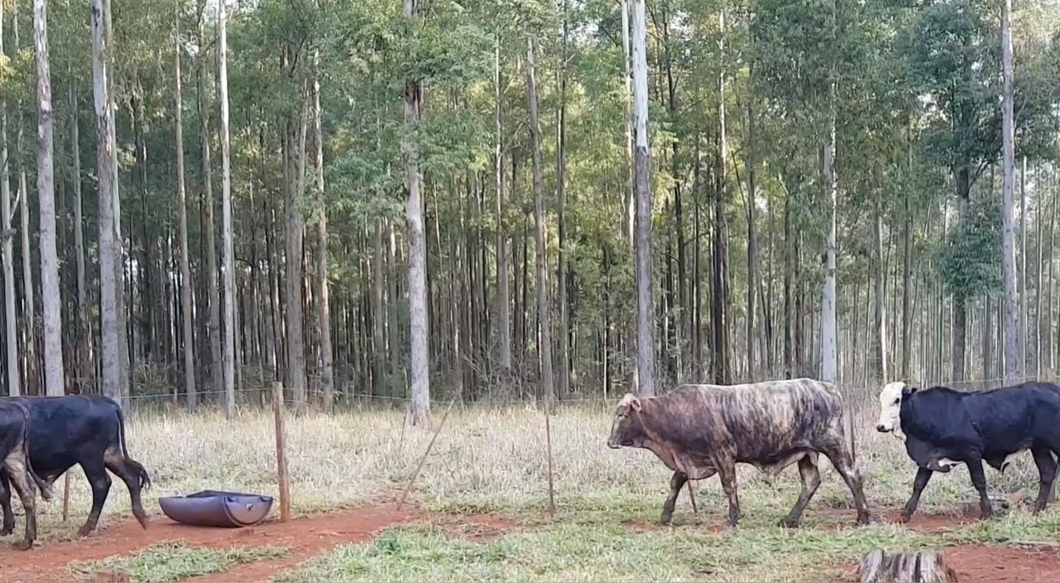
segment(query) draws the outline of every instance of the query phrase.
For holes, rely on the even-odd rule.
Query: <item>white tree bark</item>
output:
[[[1020,339],[1021,338],[1019,368],[1022,379],[1027,379],[1026,365],[1027,361],[1028,327],[1027,288],[1028,277],[1027,264],[1027,210],[1026,187],[1027,158],[1024,154],[1021,158],[1020,183],[1020,263],[1019,297]]]
[[[829,86],[829,112],[828,142],[824,150],[823,160],[826,195],[829,217],[828,235],[826,241],[825,274],[822,290],[821,319],[821,356],[820,377],[823,382],[836,383],[838,374],[838,363],[836,309],[837,293],[836,269],[837,201],[838,183],[835,160],[837,144],[836,135],[836,118],[835,105],[836,93],[835,80],[831,79]],[[833,0],[831,7],[831,23],[833,36],[835,33],[836,6]]]
[[[18,339],[15,300],[15,282],[13,260],[13,244],[11,236],[4,236],[2,240],[2,255],[4,286],[5,314],[5,358],[8,392],[9,396],[19,396],[22,392],[18,356]],[[10,163],[7,139],[7,103],[4,95],[0,93],[0,213],[2,213],[2,229],[4,233],[11,233],[11,200],[9,167]],[[4,54],[3,18],[0,16],[0,55]],[[3,8],[3,0],[0,0],[0,14],[6,14]]]
[[[1003,166],[1004,170],[1002,216],[1003,225],[1002,240],[1002,263],[1004,294],[1004,376],[1006,384],[1016,383],[1020,375],[1021,338],[1019,333],[1016,262],[1015,251],[1015,215],[1014,192],[1015,179],[1014,156],[1013,65],[1011,19],[1011,0],[1004,0],[1002,16],[1002,56],[1003,78],[1002,110],[1003,120]]]
[[[541,395],[546,404],[546,410],[555,395],[553,379],[550,307],[548,296],[548,279],[546,249],[546,222],[544,204],[541,152],[541,143],[538,108],[538,101],[535,72],[535,50],[533,38],[527,37],[527,62],[526,66],[528,101],[533,167],[533,183],[535,216],[536,278],[536,293],[539,334],[539,354],[541,374]]]
[[[91,0],[91,19],[94,107],[96,116],[98,189],[99,195],[99,225],[100,303],[101,350],[102,370],[102,391],[104,395],[121,403],[121,366],[119,350],[120,337],[123,333],[120,327],[117,310],[117,296],[119,283],[115,266],[118,253],[115,235],[113,197],[115,193],[114,149],[112,118],[109,111],[109,72],[107,21],[104,9],[104,0]]]
[[[634,166],[636,197],[636,268],[637,302],[637,378],[639,394],[647,396],[654,395],[654,357],[651,238],[652,206],[649,171],[648,108],[648,90],[646,48],[646,21],[644,0],[634,0],[633,21],[632,56],[635,132]]]
[[[829,124],[829,140],[824,150],[824,167],[826,198],[829,217],[828,235],[826,242],[825,275],[822,291],[821,320],[821,336],[822,342],[821,357],[820,380],[831,383],[837,382],[838,362],[836,318],[836,300],[837,288],[836,275],[837,195],[838,187],[835,163],[836,147],[836,129],[835,118],[832,117]]]
[[[429,372],[427,296],[426,281],[426,240],[420,184],[419,155],[418,145],[413,137],[402,145],[406,168],[405,188],[407,197],[406,209],[409,249],[409,291],[411,394],[408,414],[410,425],[427,425],[430,419],[429,388]],[[421,119],[422,87],[419,79],[409,78],[405,82],[405,123],[412,131],[417,128]],[[417,0],[403,0],[405,16],[409,26],[416,26],[417,12]]]
[[[621,17],[623,52],[624,78],[624,100],[625,112],[624,125],[626,144],[627,183],[623,199],[624,222],[623,232],[630,247],[634,247],[634,236],[636,209],[634,180],[633,141],[633,119],[631,110],[632,104],[631,73],[630,66],[631,58],[629,12],[628,0],[621,0]]]
[[[320,97],[320,75],[319,50],[314,55],[314,70],[313,89],[315,164],[316,178],[316,195],[318,199],[317,235],[318,239],[317,272],[318,294],[317,301],[320,349],[320,367],[321,387],[323,394],[325,411],[332,411],[334,403],[333,356],[331,335],[328,272],[328,239],[322,137],[322,113]]]
[[[29,231],[30,220],[28,204],[29,198],[25,168],[20,168],[19,177],[19,188],[17,198],[21,201],[19,207],[22,250],[21,259],[23,290],[23,298],[22,315],[25,334],[24,344],[25,376],[26,384],[35,390],[39,390],[39,372],[36,349],[35,308],[32,265],[32,249],[30,244]]]
[[[507,240],[504,225],[505,205],[501,115],[500,61],[499,54],[500,38],[498,34],[495,49],[494,77],[495,101],[495,126],[494,130],[497,231],[496,240],[497,268],[497,297],[498,327],[500,338],[500,364],[503,374],[507,375],[511,370],[512,365],[511,352],[511,325],[509,301],[510,297],[508,275]]]
[[[39,204],[41,274],[44,339],[45,392],[49,396],[62,396],[65,392],[62,344],[61,299],[58,260],[56,245],[56,217],[54,193],[54,126],[48,46],[46,0],[33,0],[34,47],[37,76],[38,129],[37,136],[37,185]]]
[[[231,417],[235,411],[235,334],[236,326],[234,310],[235,281],[233,251],[230,142],[227,64],[227,36],[225,0],[218,0],[218,98],[220,102],[220,128],[222,163],[222,221],[224,297],[224,387],[226,416]]]
[[[174,82],[175,138],[177,173],[177,195],[180,247],[182,330],[184,340],[183,353],[186,406],[190,412],[195,409],[197,401],[194,362],[194,340],[192,326],[191,290],[193,285],[190,272],[190,261],[189,252],[183,140],[182,111],[181,42],[179,29],[180,17],[180,3],[175,11],[174,38]]]
[[[205,8],[200,6],[199,12],[198,33],[199,56],[202,60],[199,69],[197,89],[198,93],[198,113],[200,120],[200,134],[202,142],[202,168],[204,203],[206,213],[207,297],[209,317],[208,332],[210,351],[211,390],[216,393],[222,393],[224,384],[223,380],[220,301],[216,252],[214,209],[212,185],[212,171],[209,120],[209,108],[206,102],[207,97],[206,92],[206,41],[204,37]]]

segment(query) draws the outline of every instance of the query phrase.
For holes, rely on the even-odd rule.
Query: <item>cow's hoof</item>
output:
[[[4,537],[9,535],[13,533],[14,531],[14,527],[12,524],[12,526],[0,528],[0,537]]]
[[[777,522],[779,527],[786,528],[798,528],[800,525],[800,520],[789,517],[786,517]]]
[[[30,550],[33,546],[33,541],[23,540],[23,541],[16,543],[13,545],[15,549],[21,551],[25,551]]]
[[[859,526],[865,526],[871,524],[871,518],[870,513],[867,512],[863,513],[859,513],[856,523]]]
[[[907,523],[911,520],[912,516],[912,512],[904,512],[900,515],[899,520],[899,522],[903,524]]]
[[[981,515],[980,520],[985,521],[993,519],[993,513],[992,509],[981,509]]]
[[[93,530],[86,527],[83,527],[77,531],[77,536],[83,538],[89,536]]]

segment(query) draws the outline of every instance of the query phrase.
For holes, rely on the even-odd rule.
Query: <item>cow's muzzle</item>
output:
[[[892,429],[882,424],[877,424],[876,428],[878,432],[883,433],[888,433],[892,431]]]

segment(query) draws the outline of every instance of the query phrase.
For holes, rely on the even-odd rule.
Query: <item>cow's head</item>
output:
[[[880,414],[876,428],[881,433],[891,433],[901,439],[904,435],[901,430],[900,413],[902,400],[916,391],[915,387],[908,387],[904,382],[899,381],[889,383],[883,387],[879,396]]]
[[[641,400],[631,393],[626,393],[617,406],[610,436],[607,443],[610,448],[615,449],[634,446],[643,435],[643,426],[639,417],[642,410]]]

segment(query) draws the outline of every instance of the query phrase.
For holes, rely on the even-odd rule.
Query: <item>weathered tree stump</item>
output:
[[[956,583],[958,579],[955,571],[944,563],[941,551],[904,552],[889,554],[880,549],[875,549],[865,555],[859,565],[858,572],[861,583]]]

